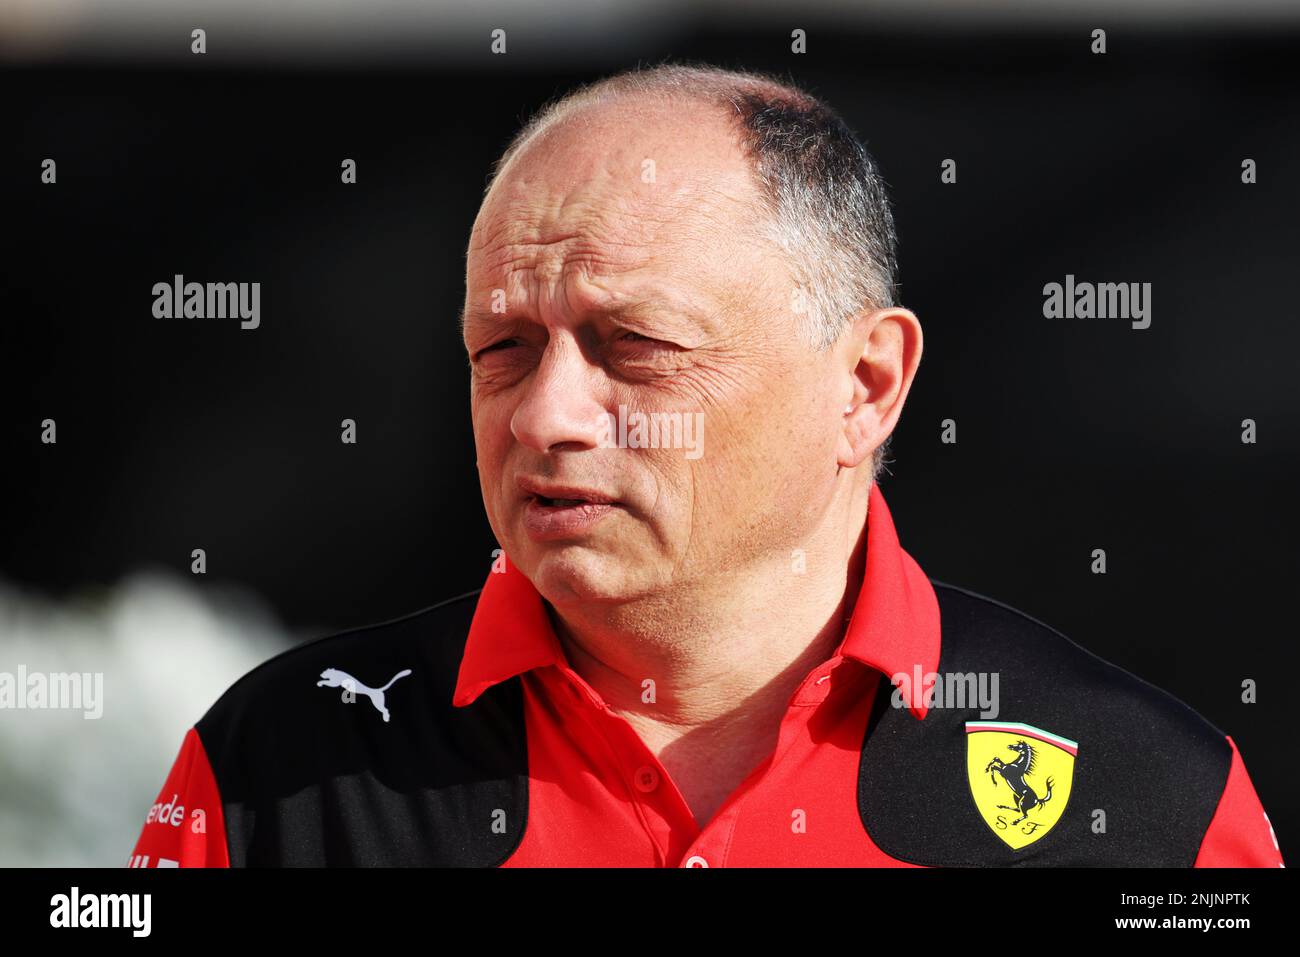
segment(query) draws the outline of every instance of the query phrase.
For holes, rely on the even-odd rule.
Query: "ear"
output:
[[[923,337],[920,322],[910,310],[895,306],[859,314],[848,332],[837,345],[839,366],[843,371],[843,392],[846,398],[843,416],[843,429],[837,449],[839,466],[853,469],[867,461],[895,428],[920,363],[923,347]]]

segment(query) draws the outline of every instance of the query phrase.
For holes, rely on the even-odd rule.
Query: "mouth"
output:
[[[533,500],[539,505],[545,507],[573,507],[585,505],[613,505],[619,503],[611,496],[597,490],[579,486],[572,486],[520,477],[517,481],[518,487],[525,497]]]
[[[587,533],[600,521],[621,507],[620,503],[605,493],[585,488],[553,485],[520,478],[518,485],[524,496],[524,524],[529,534],[537,541],[579,537]]]
[[[578,498],[554,498],[538,495],[533,497],[539,506],[547,508],[564,508],[575,507],[583,505],[592,504],[589,500]]]

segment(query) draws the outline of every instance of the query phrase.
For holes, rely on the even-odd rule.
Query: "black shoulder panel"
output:
[[[857,795],[862,822],[871,839],[886,853],[903,861],[930,866],[1191,866],[1223,792],[1232,754],[1223,733],[1178,699],[1081,648],[1056,630],[992,599],[932,580],[941,610],[942,642],[939,674],[997,673],[999,713],[985,717],[976,701],[963,708],[933,708],[919,721],[906,709],[891,705],[894,690],[882,681],[862,748]],[[992,720],[1022,724],[1077,742],[1071,790],[1059,819],[1037,839],[1017,851],[1001,838],[976,808],[973,788],[991,788],[997,801],[1016,802],[1010,783],[996,773],[968,774],[966,722]],[[971,764],[984,773],[985,754],[976,753]],[[1021,813],[1012,805],[1002,823],[1009,823]],[[1028,828],[1047,804],[1027,814]]]
[[[521,682],[513,679],[494,686],[466,708],[450,704],[478,592],[474,592],[393,621],[311,641],[269,659],[233,684],[196,725],[214,771],[222,801],[231,866],[498,866],[516,850],[526,825],[528,791],[527,758]]]

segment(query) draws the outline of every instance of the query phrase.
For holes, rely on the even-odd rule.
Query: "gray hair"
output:
[[[821,350],[836,342],[860,311],[897,305],[897,239],[886,185],[871,154],[834,109],[795,84],[764,74],[693,65],[667,63],[633,69],[590,83],[547,103],[518,131],[496,163],[484,191],[485,196],[505,166],[530,140],[580,109],[626,95],[644,95],[664,102],[688,100],[717,106],[734,119],[746,154],[753,164],[764,214],[761,220],[764,237],[787,255],[801,293],[797,300],[800,332],[812,349]],[[874,451],[872,481],[882,472],[893,434]]]

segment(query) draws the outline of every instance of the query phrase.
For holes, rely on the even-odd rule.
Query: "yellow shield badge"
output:
[[[1069,799],[1079,743],[1026,724],[992,721],[967,721],[965,725],[967,736],[968,780],[976,808],[994,833],[1013,849],[1019,850],[1044,836],[1060,820]]]

